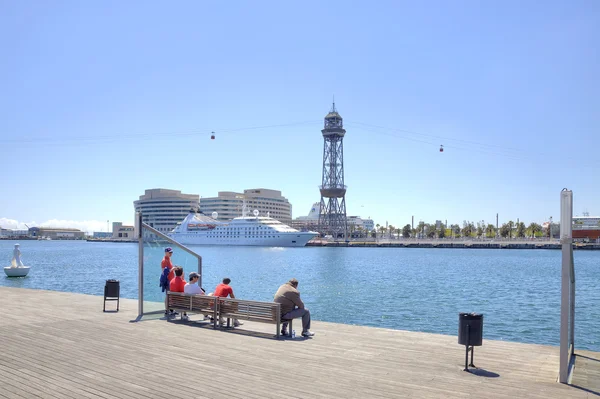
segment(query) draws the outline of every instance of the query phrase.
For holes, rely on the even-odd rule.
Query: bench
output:
[[[292,327],[292,320],[282,320],[281,315],[280,303],[244,300],[220,297],[219,300],[219,318],[227,318],[227,326],[229,327],[230,323],[230,319],[236,319],[275,324],[277,329],[275,337],[280,338],[281,324],[284,321],[289,323],[288,335],[291,335]]]
[[[178,292],[173,292],[167,291],[167,301],[169,309],[184,311],[189,313],[212,314],[213,320],[213,328],[216,328],[218,309],[218,303],[217,298],[211,296],[187,294]]]

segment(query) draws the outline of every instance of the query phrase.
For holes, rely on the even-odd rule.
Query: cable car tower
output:
[[[321,210],[319,216],[319,232],[323,234],[330,235],[335,238],[347,238],[347,223],[345,199],[346,187],[344,183],[343,148],[343,139],[346,131],[343,127],[343,119],[338,113],[333,102],[332,110],[324,117],[324,128],[322,132],[324,140],[322,177],[322,185],[319,186],[321,195]]]

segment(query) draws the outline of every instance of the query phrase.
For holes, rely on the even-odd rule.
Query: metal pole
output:
[[[202,257],[198,257],[198,274],[200,275],[198,283],[201,288],[202,286],[203,277],[202,270]]]
[[[138,285],[138,317],[141,317],[143,314],[143,302],[144,294],[143,289],[144,273],[143,254],[144,256],[143,245],[142,220],[142,213],[138,212],[136,215],[136,220],[138,227]]]
[[[564,383],[568,383],[570,357],[569,344],[569,327],[571,305],[570,303],[571,295],[570,291],[571,285],[572,223],[572,192],[565,189],[561,193],[561,231],[560,236],[562,247],[561,293],[561,314],[560,337],[560,355],[559,382]]]

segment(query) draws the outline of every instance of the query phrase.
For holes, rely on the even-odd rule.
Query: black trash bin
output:
[[[106,301],[117,301],[117,306],[116,311],[120,310],[119,309],[120,285],[119,280],[110,279],[106,281],[104,292],[104,304],[103,311],[106,312]]]
[[[482,346],[483,320],[483,315],[474,313],[459,313],[458,343],[462,345],[475,346]]]
[[[474,351],[474,346],[482,346],[483,326],[483,315],[474,313],[459,313],[458,343],[461,345],[465,345],[466,350],[465,355],[465,371],[468,371],[468,366],[475,367],[473,363]],[[468,365],[468,354],[471,350],[471,361]]]

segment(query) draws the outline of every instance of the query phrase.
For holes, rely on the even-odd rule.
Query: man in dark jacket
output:
[[[281,312],[283,320],[290,320],[301,317],[303,326],[302,336],[307,337],[314,336],[314,333],[310,331],[310,325],[311,319],[309,310],[305,308],[304,304],[300,298],[300,293],[297,289],[299,281],[294,278],[281,286],[280,286],[274,297],[274,302],[281,304]],[[281,331],[282,335],[286,335],[286,332],[288,323],[284,322]]]

